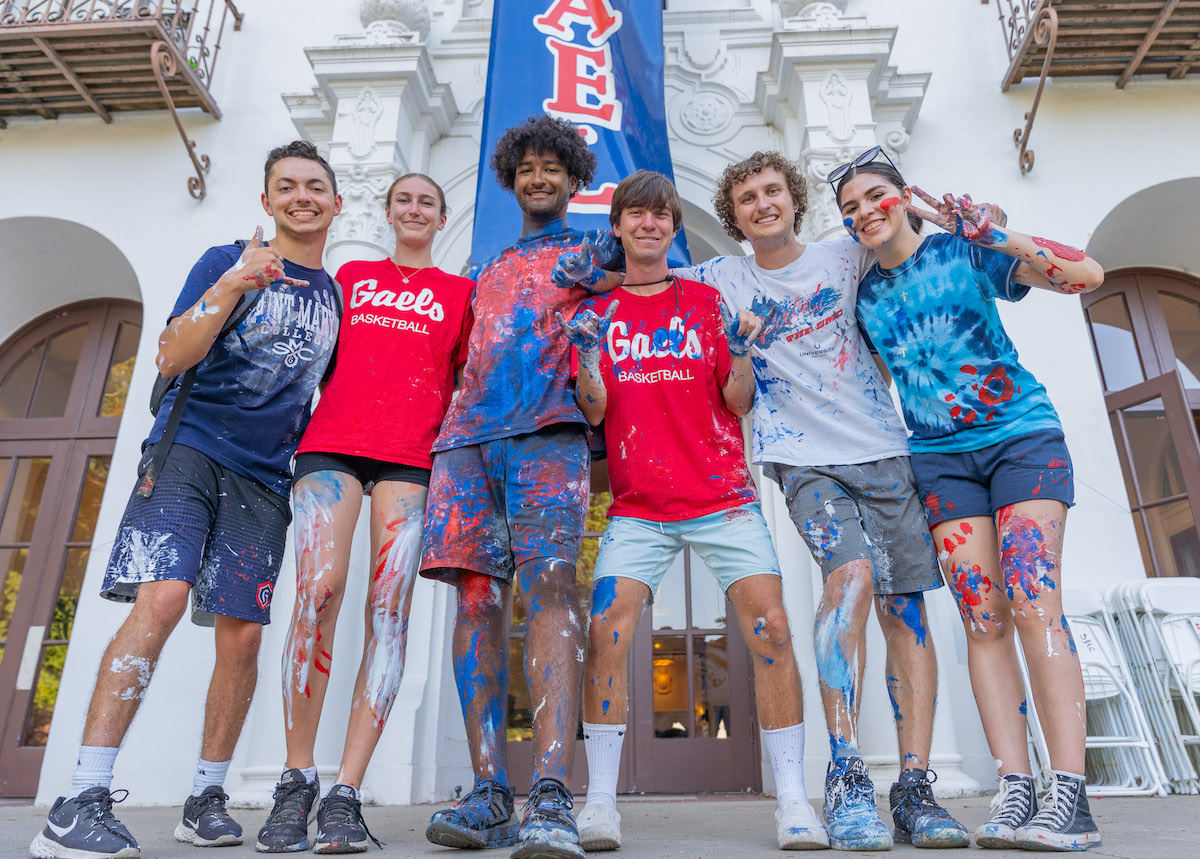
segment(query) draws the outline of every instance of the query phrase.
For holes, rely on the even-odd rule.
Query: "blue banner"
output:
[[[521,232],[521,212],[512,194],[500,188],[489,164],[497,142],[507,129],[543,112],[575,123],[597,159],[597,172],[589,188],[575,195],[568,209],[567,224],[576,229],[607,229],[611,198],[618,182],[638,169],[655,170],[673,178],[665,116],[661,3],[638,0],[495,0],[494,6],[471,256],[472,264],[478,265],[513,243]],[[678,233],[669,255],[673,264],[687,265],[689,258],[683,231]]]

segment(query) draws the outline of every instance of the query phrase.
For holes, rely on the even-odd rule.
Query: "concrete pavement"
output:
[[[776,849],[772,798],[668,797],[620,798],[624,844],[618,853],[594,854],[619,859],[659,859],[663,857],[707,857],[735,859],[786,855]],[[1200,796],[1171,796],[1164,798],[1102,798],[1092,800],[1092,809],[1103,834],[1103,846],[1089,852],[1089,856],[1128,859],[1200,859]],[[171,834],[181,815],[181,806],[132,806],[125,802],[114,809],[141,843],[143,858],[174,857],[190,859],[234,859],[253,856],[253,836],[265,817],[264,809],[232,809],[234,816],[247,830],[249,844],[197,853],[200,848],[174,841]],[[426,843],[423,834],[429,815],[442,805],[365,807],[364,815],[373,833],[387,846],[381,851],[373,847],[366,856],[387,859],[406,857],[507,857],[507,849],[484,854],[451,850]],[[44,824],[46,808],[0,804],[0,859],[25,858],[29,841]],[[988,817],[988,796],[942,802],[971,831]],[[970,854],[988,859],[1032,855],[1021,851],[980,851],[972,846]],[[913,857],[917,849],[899,845],[889,856]],[[960,851],[948,851],[944,856],[967,855]],[[829,853],[823,855],[879,855]],[[884,799],[884,820],[889,820]]]

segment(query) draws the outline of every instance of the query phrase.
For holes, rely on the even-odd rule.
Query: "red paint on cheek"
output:
[[[901,200],[896,197],[890,197],[882,200],[879,204],[879,208],[885,212],[896,206],[902,205]]]
[[[1049,250],[1061,259],[1078,262],[1083,260],[1087,257],[1083,252],[1075,248],[1068,246],[1046,239],[1038,237],[1032,237],[1033,242],[1039,246]]]

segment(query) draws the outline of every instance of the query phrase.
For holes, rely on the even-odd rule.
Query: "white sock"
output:
[[[776,784],[777,799],[780,809],[789,802],[809,800],[805,789],[803,768],[805,739],[803,722],[796,725],[772,730],[762,729],[761,733],[767,748]]]
[[[300,769],[305,778],[307,783],[311,784],[317,781],[317,768],[315,765],[310,767]]]
[[[334,793],[339,787],[351,791],[355,800],[361,801],[362,798],[360,789],[356,786],[350,785],[342,782],[338,782],[330,789],[330,793]]]
[[[200,758],[197,763],[193,783],[192,796],[200,796],[205,789],[211,786],[222,787],[230,765],[231,761],[215,762]]]
[[[627,725],[597,724],[584,721],[582,725],[588,766],[589,781],[586,803],[597,802],[606,804],[615,810],[615,799],[623,740]]]
[[[119,747],[80,746],[77,763],[73,775],[69,798],[75,797],[88,788],[99,786],[107,789],[111,787],[113,776],[113,770]]]

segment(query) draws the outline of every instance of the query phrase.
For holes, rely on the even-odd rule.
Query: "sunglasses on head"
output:
[[[861,167],[873,161],[881,155],[887,160],[888,164],[899,173],[898,169],[880,145],[876,145],[862,153],[851,161],[836,168],[827,174],[827,181],[831,184],[835,184],[852,169]]]

